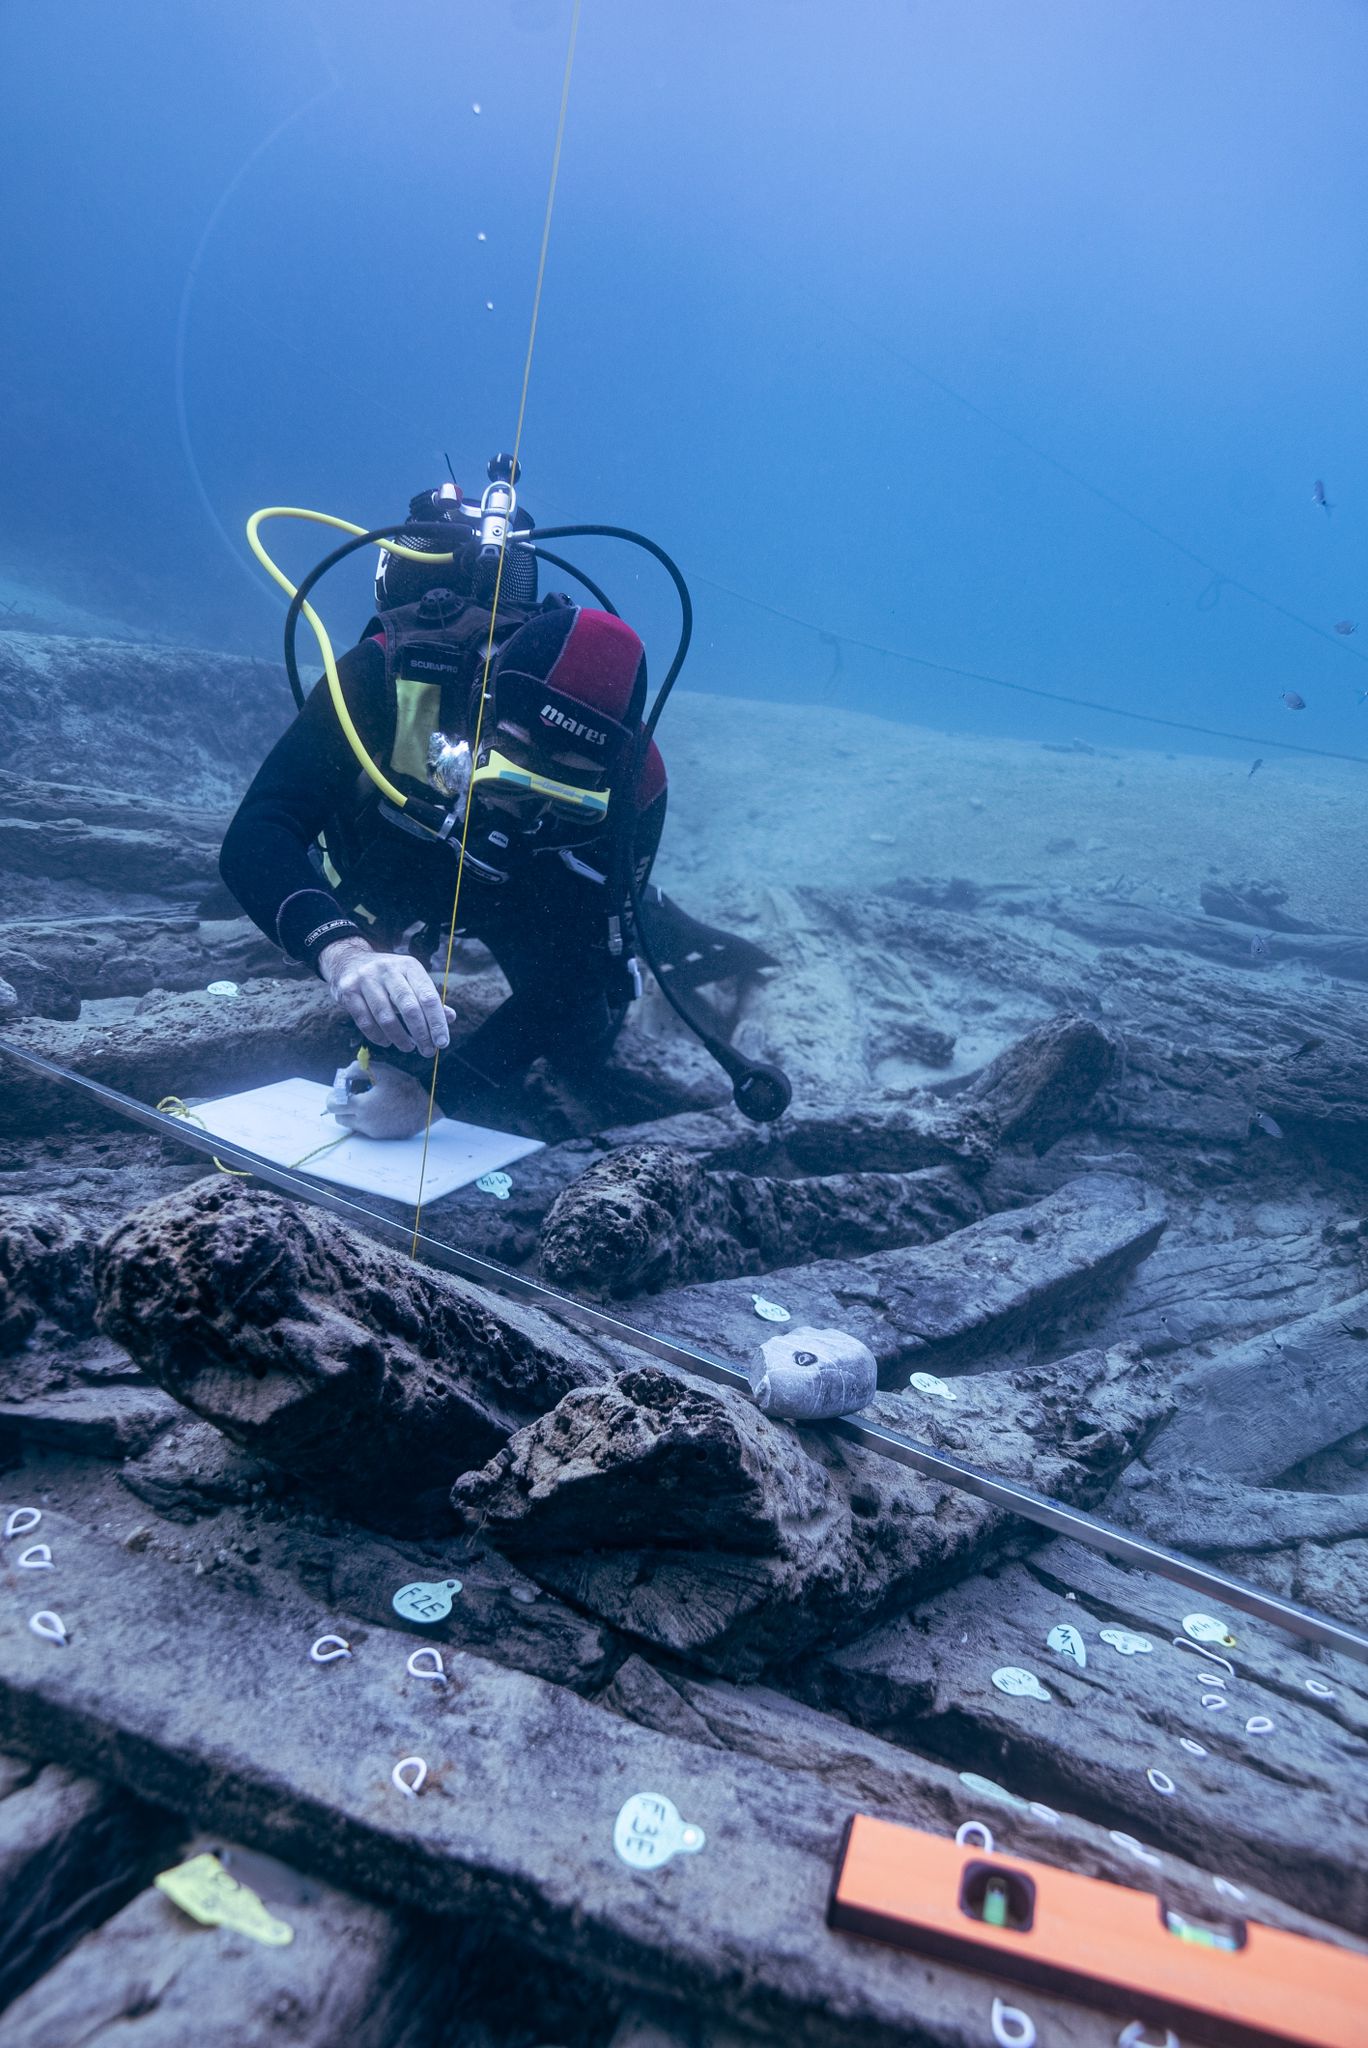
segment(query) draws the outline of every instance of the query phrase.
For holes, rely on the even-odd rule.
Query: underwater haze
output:
[[[848,708],[959,731],[1218,753],[1251,750],[1012,692],[982,678],[1239,735],[1365,757],[1368,263],[1363,242],[1368,15],[1346,0],[866,1],[848,13],[806,0],[756,7],[594,0],[580,28],[521,449],[528,502],[540,517],[637,525],[673,551],[692,581],[699,618],[687,688]],[[398,17],[359,3],[107,6],[79,0],[60,13],[12,4],[1,10],[7,317],[0,339],[4,600],[76,607],[140,635],[275,656],[282,608],[241,539],[246,515],[264,502],[315,506],[370,525],[395,517],[452,462],[468,492],[515,430],[570,17],[569,0],[439,1]],[[665,662],[669,593],[609,546],[586,556]],[[329,590],[335,638],[363,623],[361,573]]]
[[[334,0],[0,0],[0,1652],[0,2040],[213,2048],[888,2048],[1363,2047],[1368,1980],[1368,16],[1362,0]],[[475,520],[494,457],[517,452],[517,547]],[[282,661],[285,592],[345,546],[305,625]],[[688,579],[693,645],[671,694],[681,597],[654,547]],[[595,584],[531,556],[533,527]]]

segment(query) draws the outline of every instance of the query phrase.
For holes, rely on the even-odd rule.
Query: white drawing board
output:
[[[330,1090],[319,1082],[291,1079],[194,1105],[194,1115],[212,1135],[238,1144],[271,1162],[352,1189],[411,1205],[419,1199],[420,1172],[422,1200],[429,1203],[541,1148],[542,1142],[437,1116],[431,1125],[425,1171],[422,1133],[403,1140],[376,1140],[345,1133],[325,1107]]]

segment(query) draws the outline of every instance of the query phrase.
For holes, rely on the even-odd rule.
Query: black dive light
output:
[[[552,539],[590,537],[622,540],[652,555],[672,579],[681,607],[681,631],[670,666],[626,760],[609,816],[617,815],[613,872],[609,877],[616,905],[630,901],[638,949],[671,1008],[730,1079],[736,1108],[750,1121],[767,1124],[780,1118],[792,1100],[792,1084],[777,1065],[749,1060],[685,1008],[655,956],[643,908],[634,855],[636,813],[632,797],[665,704],[687,656],[693,629],[693,607],[682,572],[662,547],[631,528],[593,523],[516,530],[516,484],[521,468],[512,456],[500,453],[487,465],[490,482],[478,513],[454,500],[461,519],[480,529],[464,542],[487,575],[510,545],[525,548],[579,581],[607,613],[621,616],[604,592],[583,572],[541,544]],[[436,544],[435,552],[463,555],[456,520],[424,521],[411,518],[354,536],[329,553],[304,576],[292,599],[284,625],[284,661],[294,700],[301,710],[305,700],[295,648],[298,619],[313,589],[332,568],[362,548],[390,540],[419,539]]]

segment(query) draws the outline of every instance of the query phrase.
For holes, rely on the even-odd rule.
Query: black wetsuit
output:
[[[229,826],[219,862],[224,882],[249,916],[286,954],[316,967],[322,950],[340,938],[359,934],[384,951],[421,926],[409,949],[425,961],[448,934],[457,874],[456,849],[380,819],[372,791],[337,721],[326,682],[321,682],[263,764]],[[509,983],[511,996],[454,1051],[461,1065],[495,1087],[513,1078],[543,1054],[567,1072],[578,1072],[608,1051],[624,1013],[631,989],[623,962],[609,951],[611,833],[605,825],[592,835],[549,819],[532,834],[520,834],[508,813],[487,811],[478,803],[473,807],[457,927],[487,945]],[[384,763],[394,742],[392,699],[387,702],[381,644],[367,639],[338,662],[348,710],[372,758]],[[652,743],[638,781],[635,867],[643,884],[662,832],[667,792],[663,762]],[[336,890],[324,880],[316,848],[321,831],[334,844],[359,820],[366,851]]]

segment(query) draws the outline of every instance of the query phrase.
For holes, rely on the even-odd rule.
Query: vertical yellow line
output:
[[[567,118],[570,89],[582,0],[574,0],[563,77],[560,101],[513,445],[514,479],[517,475],[557,186]],[[473,782],[467,796],[458,855],[458,864],[441,987],[441,998],[445,1005],[449,985],[474,788]],[[484,661],[476,729],[472,742],[472,760],[478,756],[496,628],[508,534],[499,554]],[[423,1195],[440,1060],[440,1050],[433,1058],[410,1255],[416,1257],[420,1231]]]

